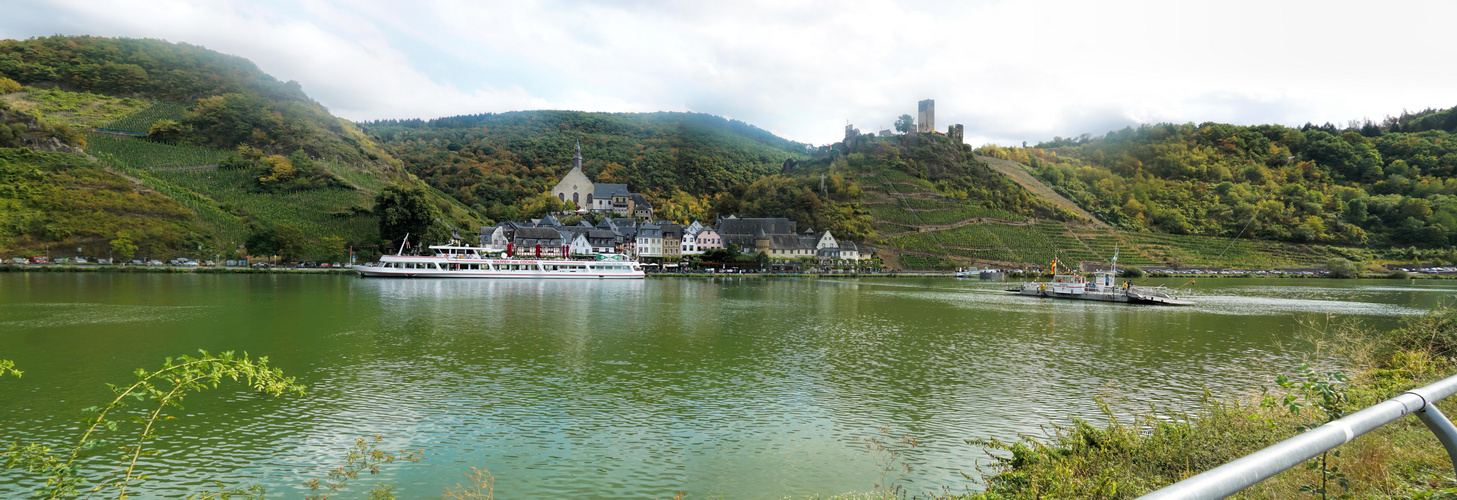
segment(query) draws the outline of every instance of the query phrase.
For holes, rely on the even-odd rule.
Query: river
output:
[[[1301,321],[1355,320],[1382,329],[1453,296],[1457,281],[1428,281],[1223,278],[1189,284],[1199,305],[1181,308],[1056,301],[1006,294],[999,283],[936,278],[862,279],[650,279],[641,281],[387,280],[334,275],[229,275],[58,273],[4,273],[0,275],[0,359],[12,359],[25,376],[0,378],[0,441],[61,445],[74,438],[81,409],[110,400],[106,383],[130,383],[133,369],[159,367],[164,358],[207,349],[260,355],[310,387],[306,396],[261,397],[234,383],[191,396],[158,431],[157,455],[144,459],[143,496],[179,496],[211,480],[267,487],[271,497],[302,497],[303,483],[341,465],[355,439],[379,434],[383,448],[421,450],[423,461],[388,464],[349,489],[360,493],[378,482],[394,485],[400,498],[437,497],[473,466],[491,471],[497,498],[670,498],[681,489],[694,498],[784,498],[873,490],[881,477],[875,458],[856,438],[911,435],[920,442],[896,458],[913,468],[896,482],[915,494],[977,487],[963,478],[988,456],[965,438],[1040,435],[1045,424],[1100,418],[1095,398],[1102,394],[1168,407],[1194,405],[1205,388],[1224,395],[1256,393],[1276,373],[1298,364],[1311,347],[1294,339]],[[34,482],[16,471],[0,471],[0,497],[20,497]],[[1188,279],[1149,280],[1183,286]],[[104,455],[86,464],[104,468]]]

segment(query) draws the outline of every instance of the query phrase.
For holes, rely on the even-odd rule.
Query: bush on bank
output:
[[[968,441],[994,450],[992,461],[977,479],[986,487],[983,492],[952,497],[977,500],[1040,498],[1133,498],[1262,449],[1310,428],[1446,377],[1457,364],[1457,310],[1444,308],[1407,320],[1398,328],[1384,332],[1369,332],[1354,324],[1313,325],[1311,338],[1319,350],[1343,359],[1354,369],[1347,382],[1340,373],[1323,373],[1304,365],[1256,398],[1215,399],[1206,394],[1199,409],[1191,413],[1134,412],[1133,417],[1119,417],[1110,405],[1100,402],[1109,423],[1097,426],[1078,419],[1070,425],[1054,425],[1049,435],[1010,442],[980,439]],[[1404,418],[1360,437],[1328,454],[1323,465],[1318,460],[1284,472],[1239,494],[1235,498],[1443,498],[1456,491],[1452,466],[1444,449],[1416,418]],[[1438,406],[1451,415],[1457,404],[1446,399]]]

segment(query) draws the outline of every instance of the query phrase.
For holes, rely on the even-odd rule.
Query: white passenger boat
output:
[[[363,277],[444,278],[520,278],[543,279],[569,278],[612,279],[642,279],[646,276],[637,261],[623,260],[527,259],[506,257],[498,249],[457,245],[431,245],[434,256],[385,255],[376,263],[351,266]]]

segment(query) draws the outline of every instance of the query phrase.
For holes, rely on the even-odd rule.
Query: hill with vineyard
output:
[[[0,147],[26,147],[38,153],[8,152],[0,158],[9,173],[1,181],[8,198],[0,215],[0,247],[15,255],[37,254],[49,248],[80,249],[84,256],[105,256],[118,238],[136,245],[137,256],[237,257],[262,247],[297,259],[344,260],[349,247],[377,251],[382,246],[373,200],[387,185],[420,185],[448,221],[459,228],[482,223],[475,213],[448,196],[424,186],[353,123],[334,117],[292,82],[280,82],[258,70],[250,61],[189,45],[147,40],[55,36],[22,41],[0,40],[0,112],[32,121],[36,126],[8,128]],[[56,192],[43,184],[74,178],[67,193]],[[80,152],[90,158],[84,161],[58,157],[48,151]]]
[[[835,175],[857,184],[856,209],[872,216],[876,234],[869,243],[893,267],[916,270],[945,270],[974,265],[1021,268],[1044,267],[1055,258],[1067,263],[1084,261],[1107,262],[1117,253],[1120,264],[1153,267],[1231,267],[1257,269],[1284,267],[1318,267],[1335,257],[1369,261],[1371,252],[1358,248],[1127,230],[1112,226],[1055,192],[1049,185],[1031,176],[1026,165],[987,155],[987,148],[971,149],[939,134],[882,136],[860,135],[821,151],[814,160],[790,164],[787,172]]]

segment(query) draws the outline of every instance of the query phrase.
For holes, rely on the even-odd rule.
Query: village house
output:
[[[658,258],[663,257],[662,249],[663,243],[662,228],[654,223],[648,222],[637,227],[635,255],[640,258]]]
[[[620,194],[623,196],[630,198],[626,184],[610,184],[600,183],[594,185],[592,203],[589,209],[594,212],[614,212],[614,198]]]
[[[675,260],[682,257],[681,244],[683,237],[683,227],[676,224],[664,223],[659,226],[662,239],[662,256],[666,259],[671,259]]]
[[[516,230],[512,244],[513,250],[510,255],[520,257],[562,257],[567,243],[557,229],[546,227],[521,227]]]
[[[830,259],[845,259],[840,255],[853,255],[855,259],[859,258],[858,248],[852,243],[846,246],[837,241],[829,231],[817,232],[808,229],[802,234],[796,234],[796,222],[783,218],[739,218],[731,216],[719,220],[718,232],[724,245],[732,244],[738,246],[743,254],[764,253],[772,260],[790,260],[803,258]]]

